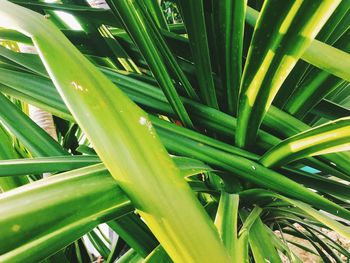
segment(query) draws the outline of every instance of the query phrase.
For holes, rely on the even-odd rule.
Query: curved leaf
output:
[[[5,19],[0,21],[0,25],[19,30],[31,37],[48,72],[60,94],[87,136],[93,144],[96,151],[111,173],[130,198],[141,215],[167,252],[175,261],[186,262],[212,262],[214,259],[221,262],[228,262],[228,257],[210,220],[185,181],[178,176],[179,171],[168,156],[163,146],[160,142],[145,112],[136,106],[81,54],[74,47],[63,35],[60,31],[38,14],[12,4],[6,1],[0,1],[0,13]],[[202,240],[199,245],[191,239]],[[162,202],[159,202],[159,196],[162,196]],[[61,63],[56,61],[64,62],[64,68]],[[166,170],[168,175],[163,176]],[[192,233],[190,239],[188,233]]]
[[[36,262],[42,260],[71,243],[101,223],[134,210],[130,202],[106,170],[103,165],[96,165],[43,179],[7,192],[0,195],[0,202],[3,214],[0,220],[1,237],[0,261],[4,262],[17,261],[29,261]],[[29,215],[32,220],[27,220]]]
[[[254,142],[256,137],[257,131],[278,90],[300,57],[340,2],[341,1],[285,1],[269,0],[264,2],[263,8],[256,24],[252,41],[250,46],[247,61],[244,70],[240,94],[236,140],[236,144],[241,147],[245,147]],[[265,46],[260,44],[265,42]]]
[[[280,199],[300,209],[308,215],[330,228],[347,238],[350,239],[350,227],[344,225],[340,223],[334,219],[325,214],[321,212],[316,210],[309,205],[303,202],[288,198],[281,195],[266,190],[258,189],[245,190],[247,191],[240,192],[240,196],[243,198],[250,198],[253,194],[255,200],[259,198],[270,196],[271,197]]]
[[[348,117],[326,123],[326,124],[319,126],[290,137],[274,147],[263,156],[260,160],[261,164],[267,167],[271,167],[282,166],[288,163],[308,156],[312,156],[335,152],[350,150],[350,117]]]

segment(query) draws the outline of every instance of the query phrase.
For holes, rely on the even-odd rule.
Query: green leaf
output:
[[[272,106],[269,111],[269,114],[266,115],[263,124],[270,129],[274,130],[279,136],[279,137],[284,139],[297,134],[305,131],[312,128],[310,126],[301,121],[287,113],[277,108]],[[320,159],[327,161],[331,165],[326,165],[340,171],[346,175],[349,175],[349,162],[350,154],[347,152],[342,152],[338,153],[334,153],[322,156]]]
[[[124,216],[116,220],[109,221],[107,224],[112,229],[133,249],[137,252],[140,256],[145,257],[158,245],[158,241],[156,239],[147,227],[140,218],[139,216],[134,213],[129,214]]]
[[[321,30],[317,36],[317,40],[333,45],[340,36],[344,34],[348,25],[349,20],[348,15],[350,12],[349,0],[344,0],[346,1],[341,1],[337,8],[332,15],[325,25]]]
[[[122,68],[129,72],[135,72],[139,74],[141,74],[140,70],[131,58],[127,53],[119,42],[112,34],[107,26],[103,25],[102,25],[98,28],[98,32],[94,32],[94,35],[96,35],[98,39],[98,44],[99,48],[104,49],[102,48],[108,49],[111,51],[112,55],[109,56],[113,62]],[[103,46],[103,41],[105,41],[107,45],[107,48]],[[116,57],[117,61],[116,62],[114,57]]]
[[[108,257],[105,261],[107,262],[105,263],[109,263],[116,262],[117,259],[119,254],[120,254],[119,252],[118,241],[120,241],[120,239],[118,239],[116,243],[112,246],[111,251],[111,252],[108,256]]]
[[[60,145],[35,123],[18,108],[8,99],[0,92],[0,104],[2,105],[0,109],[0,119],[11,131],[34,155],[39,156],[62,155],[68,154]]]
[[[344,81],[340,79],[335,77],[324,71],[316,70],[316,72],[311,72],[308,77],[292,94],[290,98],[284,106],[284,110],[289,113],[298,118],[302,118],[325,97],[333,91],[340,88],[344,83]]]
[[[319,126],[290,137],[274,147],[269,151],[260,159],[260,163],[267,167],[271,167],[282,166],[293,161],[309,156],[320,155],[335,152],[350,150],[350,146],[349,142],[350,138],[350,117],[348,117],[326,123],[326,124]]]
[[[311,112],[319,116],[330,120],[337,119],[345,117],[350,116],[350,110],[343,106],[326,99],[324,99],[318,104],[317,104],[315,108],[313,108]]]
[[[96,249],[101,256],[103,256],[103,258],[108,258],[108,256],[110,253],[110,251],[106,245],[94,231],[95,230],[91,230],[87,235],[89,239],[92,244]]]
[[[127,252],[115,262],[118,263],[140,263],[144,261],[142,257],[138,254],[137,253],[137,252],[132,249],[131,249]]]
[[[295,89],[301,89],[300,84],[304,83],[304,78],[309,77],[314,68],[310,64],[303,61],[299,61],[291,73],[283,84],[274,101],[274,104],[283,107]],[[323,41],[329,45],[334,45],[335,40],[331,39],[334,37],[339,38],[343,34],[346,29],[337,31],[338,28],[342,28],[344,21],[346,26],[349,23],[342,20],[348,16],[350,2],[347,0],[345,1],[341,1],[337,8],[324,26],[316,37],[319,41]],[[313,50],[313,41],[310,46],[310,50]],[[308,57],[308,50],[306,50],[304,54]],[[322,54],[326,53],[322,49]],[[342,47],[336,46],[338,48],[343,49]]]
[[[240,216],[243,222],[243,224],[238,234],[237,250],[236,251],[234,261],[237,262],[243,262],[248,263],[249,261],[248,248],[248,243],[250,230],[251,228],[259,217],[262,212],[262,211],[261,207],[255,206],[253,210],[249,213],[243,209],[240,210]]]
[[[10,136],[1,124],[0,125],[0,160],[5,159],[18,158],[18,154],[15,151],[12,144],[13,142]],[[14,177],[1,177],[0,180],[0,191],[3,192],[7,191],[25,184],[29,183],[29,179],[25,176],[18,176]]]
[[[327,263],[331,263],[332,262],[329,258],[328,256],[319,244],[312,239],[312,236],[307,235],[307,232],[299,230],[294,226],[289,224],[288,224],[290,228],[294,229],[303,239],[308,240],[311,245],[317,250],[318,254],[323,262]]]
[[[350,187],[343,183],[331,179],[321,175],[304,172],[295,169],[289,168],[283,168],[282,170],[285,175],[297,182],[308,187],[318,191],[322,193],[326,193],[337,197],[346,200],[350,199]],[[350,178],[346,177],[345,179],[349,180]]]
[[[239,155],[253,160],[257,160],[258,156],[254,154],[249,152],[219,141],[198,133],[190,130],[159,119],[155,117],[151,116],[150,118],[155,127],[157,131],[161,129],[162,130],[172,134],[191,139],[191,140],[196,141],[199,145],[203,144],[231,153]]]
[[[313,40],[309,46],[304,52],[301,56],[301,60],[302,59],[315,66],[323,64],[325,67],[327,63],[340,68],[333,68],[334,71],[339,72],[344,72],[347,67],[347,64],[338,63],[334,63],[333,57],[326,56],[321,63],[319,56],[314,56],[316,50],[318,49],[321,53],[325,53],[330,50],[338,54],[343,54],[341,50],[333,50],[332,46],[328,45],[317,40]],[[254,27],[256,24],[259,16],[259,12],[248,6],[246,16],[246,22],[250,25]],[[343,4],[341,4],[342,8],[348,8],[348,1],[342,1]],[[348,22],[347,20],[345,23],[342,23],[345,28],[347,28]],[[336,33],[334,34],[337,38],[343,34]],[[328,41],[333,44],[337,39],[330,40]],[[346,53],[346,59],[348,59],[348,53]],[[349,18],[346,14],[344,18]],[[326,62],[326,58],[331,60]],[[344,29],[339,29],[342,30]]]
[[[18,42],[30,45],[32,45],[32,42],[30,38],[24,35],[17,31],[4,28],[0,28],[0,35],[1,39],[5,40],[9,40]]]
[[[305,1],[301,2],[289,1],[282,2],[274,0],[265,1],[255,28],[251,45],[250,46],[247,61],[244,70],[240,95],[238,117],[236,140],[236,144],[241,147],[245,147],[254,142],[259,127],[274,98],[283,82],[293,68],[297,61],[310,44],[312,40],[340,2],[341,1]],[[267,43],[262,46],[261,43]]]
[[[84,5],[71,3],[50,3],[40,2],[33,0],[29,1],[25,0],[13,0],[12,2],[17,3],[15,4],[21,5],[27,8],[32,8],[35,10],[41,9],[47,11],[44,13],[51,13],[48,11],[61,11],[69,13],[79,18],[88,18],[89,21],[105,24],[112,26],[120,27],[121,24],[119,20],[117,20],[109,10],[95,8],[88,6],[86,2]],[[60,22],[62,25],[62,21],[57,21],[55,22]],[[52,17],[50,16],[47,18],[52,19]]]
[[[168,26],[165,18],[159,4],[160,2],[156,0],[151,0],[149,1],[145,1],[144,4],[146,5],[148,10],[151,14],[153,18],[158,26],[159,27],[163,29],[169,30],[169,28]]]
[[[0,199],[3,215],[0,220],[0,228],[1,232],[0,241],[2,245],[0,249],[0,261],[5,262],[13,260],[38,262],[66,246],[94,228],[101,223],[129,212],[133,210],[130,202],[105,169],[103,165],[96,165],[46,178],[1,194]],[[32,220],[27,220],[29,215]]]
[[[292,252],[291,251],[285,242],[284,242],[279,238],[276,236],[275,232],[268,227],[266,225],[265,229],[270,239],[273,243],[276,248],[285,254],[287,254],[289,259],[291,260],[291,263],[302,263],[302,261]]]
[[[199,0],[185,1],[187,0],[177,0],[181,10],[182,17],[184,20],[187,32],[189,37],[191,49],[196,69],[196,75],[198,79],[199,85],[200,97],[205,104],[213,108],[217,109],[219,108],[215,89],[210,56],[207,34],[205,24],[203,1]]]
[[[226,90],[227,108],[227,112],[231,115],[236,116],[238,103],[238,96],[242,72],[242,54],[243,44],[244,22],[245,12],[247,1],[243,0],[236,1],[230,0],[226,0],[224,1],[216,1],[213,8],[217,8],[217,11],[218,31],[216,36],[218,44],[222,71],[223,71],[222,76]]]
[[[236,194],[229,194],[223,191],[222,190],[219,204],[218,209],[215,220],[215,224],[218,229],[219,234],[222,240],[231,259],[235,259],[235,253],[237,253],[237,244],[238,240],[237,237],[238,229],[237,224],[238,216],[239,196]]]
[[[177,92],[172,78],[169,73],[168,69],[171,69],[177,75],[178,79],[185,88],[187,88],[187,93],[190,97],[194,97],[195,94],[191,86],[169,50],[157,29],[150,19],[147,19],[146,13],[142,10],[142,6],[134,0],[122,1],[116,1],[110,0],[108,2],[114,12],[120,16],[130,35],[141,50],[142,54],[145,58],[150,68],[167,98],[174,111],[185,125],[192,128],[192,123],[181,101]],[[163,60],[163,56],[168,59]],[[170,66],[166,64],[170,62]]]
[[[277,262],[282,262],[274,246],[270,236],[266,230],[266,227],[262,221],[260,217],[255,220],[255,222],[251,227],[249,233],[249,244],[252,251],[255,262],[258,263],[274,262],[279,263]]]
[[[270,196],[276,198],[280,199],[300,209],[308,215],[320,222],[331,229],[332,229],[346,238],[350,238],[350,227],[344,225],[333,219],[327,215],[321,212],[316,210],[309,205],[303,202],[288,198],[278,194],[266,190],[257,189],[253,190],[247,190],[240,193],[240,196],[245,199],[251,197],[252,193],[254,195],[254,199]],[[341,213],[340,209],[333,214],[338,215]]]
[[[172,157],[172,159],[176,165],[179,169],[183,177],[187,177],[198,174],[213,171],[213,168],[210,167],[204,163],[198,160],[184,157]]]
[[[41,62],[36,55],[31,54],[19,53],[10,50],[4,47],[0,46],[0,55],[14,62],[19,65],[23,66],[44,77],[48,77],[47,73]]]
[[[7,176],[29,174],[36,174],[52,172],[65,171],[79,168],[99,163],[102,161],[96,156],[60,156],[56,157],[52,157],[27,159],[16,159],[6,160],[0,161],[0,176]]]
[[[301,200],[316,207],[334,214],[338,214],[345,218],[350,218],[350,212],[339,205],[324,198],[292,180],[253,161],[251,161],[242,157],[223,152],[206,145],[200,145],[185,138],[180,139],[177,137],[169,135],[159,130],[158,131],[163,143],[171,153],[178,154],[198,159],[214,167],[219,167],[224,170],[230,171],[239,178],[243,179],[258,185],[275,191],[296,199]]]
[[[64,104],[58,93],[55,89],[51,81],[45,78],[30,74],[26,73],[17,72],[13,70],[9,70],[0,68],[0,83],[1,83],[7,86],[1,86],[0,89],[1,91],[10,95],[18,96],[17,93],[13,93],[13,89],[19,92],[19,97],[25,99],[29,97],[33,98],[33,100],[41,102],[50,101],[50,103],[47,103],[47,110],[53,113],[57,116],[67,119],[73,119],[70,117],[70,113]],[[20,61],[22,62],[23,58],[21,57]]]
[[[228,257],[210,220],[185,181],[179,177],[179,171],[166,153],[145,113],[135,105],[83,56],[74,47],[63,35],[59,30],[41,16],[5,1],[0,3],[0,14],[4,17],[6,22],[0,22],[1,25],[21,30],[31,37],[57,89],[80,126],[92,143],[96,151],[111,173],[130,198],[144,220],[173,260],[190,262],[195,261],[210,262],[214,259],[221,262],[228,262]],[[203,240],[200,244],[191,241],[188,237],[189,231],[195,240]],[[65,64],[58,63],[57,57]],[[112,130],[115,136],[109,136]],[[162,202],[159,202],[159,196],[162,196]],[[168,176],[163,176],[166,169]]]
[[[311,64],[336,76],[349,82],[350,80],[350,54],[348,53],[328,45],[316,40],[314,40],[312,44],[304,54],[302,59]],[[322,56],[319,56],[320,52],[322,52]]]
[[[160,245],[154,249],[147,257],[144,262],[147,263],[171,263],[173,262],[169,257],[163,248]]]

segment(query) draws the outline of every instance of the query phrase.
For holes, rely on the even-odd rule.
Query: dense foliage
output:
[[[94,2],[95,8],[83,0],[41,1],[30,0],[0,0],[0,208],[0,262],[92,262],[91,255],[84,242],[88,239],[106,262],[288,262],[303,262],[295,252],[295,246],[327,262],[344,262],[350,260],[350,252],[326,233],[332,231],[349,240],[350,150],[350,0],[247,0],[178,0],[174,1],[106,0],[107,4]],[[28,116],[29,103],[53,115],[57,136],[52,137]],[[102,235],[98,226],[104,222],[119,236],[116,243]]]

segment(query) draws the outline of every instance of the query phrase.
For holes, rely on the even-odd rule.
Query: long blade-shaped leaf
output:
[[[29,68],[36,73],[42,76],[46,77],[48,76],[40,60],[38,60],[36,55],[32,54],[23,54],[12,51],[4,47],[0,46],[0,55],[14,62],[27,68]]]
[[[324,71],[316,70],[310,73],[308,77],[294,92],[284,107],[284,110],[297,117],[298,118],[303,118],[311,110],[325,97],[332,92],[342,87],[346,82]]]
[[[50,177],[2,194],[0,200],[2,211],[0,222],[1,235],[0,240],[0,261],[4,262],[17,261],[26,261],[37,262],[63,248],[95,227],[102,222],[125,214],[133,210],[130,202],[106,170],[103,165],[97,165]],[[30,214],[31,220],[27,220]]]
[[[258,129],[278,90],[294,66],[296,62],[304,52],[318,32],[340,2],[341,1],[283,1],[271,0],[265,2],[255,28],[253,37],[244,71],[241,89],[238,116],[238,124],[236,138],[236,144],[241,147],[245,147],[254,142]],[[262,46],[261,43],[267,43]]]
[[[243,224],[238,234],[237,250],[236,251],[235,255],[234,262],[249,262],[248,247],[249,233],[251,228],[259,217],[263,210],[259,206],[255,206],[253,210],[249,214],[246,210],[242,209],[241,209],[239,214],[243,222]]]
[[[13,147],[11,138],[2,125],[0,123],[0,160],[5,159],[19,158],[18,157],[18,155]],[[29,179],[25,176],[17,176],[15,177],[0,177],[0,191],[3,192],[7,191],[25,184],[29,183]]]
[[[274,147],[260,159],[260,163],[267,167],[280,166],[307,156],[312,156],[335,152],[350,150],[350,117],[348,117],[333,121],[306,131],[291,137],[290,137]]]
[[[230,115],[236,115],[237,109],[238,96],[242,72],[242,54],[243,44],[244,22],[246,4],[245,0],[234,1],[232,0],[226,0],[222,1],[215,1],[214,8],[217,8],[217,18],[218,29],[217,42],[218,42],[222,72],[222,77],[226,90],[227,110]]]
[[[164,29],[169,30],[169,28],[168,26],[165,18],[160,7],[160,2],[156,0],[149,0],[151,1],[146,1],[144,2],[152,16],[156,22],[159,27]]]
[[[206,145],[200,145],[185,138],[180,138],[176,136],[171,136],[165,133],[161,129],[157,131],[161,136],[162,141],[170,152],[195,158],[203,161],[211,165],[220,167],[233,173],[243,179],[264,187],[303,201],[333,214],[336,214],[345,218],[350,219],[350,212],[346,209],[335,203],[319,195],[290,179],[280,174],[257,163],[241,157],[222,152]]]
[[[166,253],[164,249],[159,245],[159,246],[152,251],[153,252],[149,254],[145,260],[144,263],[170,263],[172,262],[168,255]]]
[[[349,109],[331,101],[326,99],[325,99],[320,102],[320,103],[316,105],[316,107],[312,109],[312,113],[319,116],[330,120],[337,119],[345,117],[350,116],[350,109]]]
[[[238,214],[239,196],[236,194],[229,194],[225,192],[222,192],[221,195],[218,209],[215,220],[215,223],[218,229],[218,231],[229,255],[233,260],[234,258],[237,247],[237,238],[238,228],[237,226]]]
[[[178,77],[177,81],[181,81],[181,84],[187,89],[189,97],[194,97],[195,94],[190,84],[165,44],[157,29],[150,19],[148,19],[140,4],[135,0],[121,1],[116,1],[110,0],[109,3],[113,9],[122,19],[129,33],[140,49],[148,64],[165,94],[170,104],[181,120],[186,126],[192,127],[192,123],[180,99],[168,70],[166,63],[172,64],[169,68],[176,72]],[[162,59],[166,56],[166,60]]]
[[[0,82],[7,86],[6,87],[1,87],[0,86],[0,90],[6,93],[8,91],[7,87],[10,87],[20,92],[30,96],[34,96],[36,99],[41,100],[50,99],[50,112],[53,112],[60,116],[64,118],[69,112],[65,106],[60,98],[58,93],[55,89],[51,81],[42,77],[26,73],[18,72],[11,70],[0,68]],[[65,114],[61,114],[56,112],[66,112]]]
[[[304,172],[295,169],[287,168],[283,170],[283,174],[287,175],[287,176],[295,181],[300,183],[312,189],[314,189],[322,193],[326,193],[337,197],[346,200],[350,198],[350,186],[347,185],[328,178],[321,175]],[[346,179],[350,178],[343,178]]]
[[[280,138],[287,138],[295,135],[301,132],[311,129],[311,127],[303,122],[284,112],[272,106],[269,111],[264,120],[264,125],[274,130],[281,135]],[[333,168],[334,168],[344,173],[349,175],[349,167],[350,169],[349,162],[350,154],[347,152],[341,152],[339,153],[335,153],[329,154],[322,156],[322,159],[326,160],[330,163],[334,163]]]
[[[131,249],[127,252],[116,261],[116,263],[140,263],[144,261],[143,259],[135,250]]]
[[[304,52],[303,58],[306,62],[311,63],[319,68],[324,70],[334,75],[347,81],[350,81],[350,54],[341,50],[325,44],[319,41],[315,40],[312,45],[308,48],[308,52]],[[319,55],[321,50],[323,55],[321,56]],[[341,66],[338,65],[341,64]]]
[[[30,38],[22,34],[17,31],[4,28],[0,28],[0,33],[1,39],[5,40],[9,40],[13,41],[30,45],[32,44],[32,42]]]
[[[0,119],[12,132],[34,155],[39,156],[50,156],[51,154],[60,155],[64,155],[68,154],[65,150],[44,131],[18,108],[8,99],[0,92]],[[27,134],[28,136],[24,135]]]
[[[112,228],[125,242],[139,254],[143,257],[146,257],[159,243],[149,230],[142,220],[141,220],[139,216],[134,213],[131,213],[117,220],[113,220],[108,222],[108,226]]]
[[[289,198],[283,196],[266,190],[256,189],[250,189],[252,190],[247,190],[240,193],[241,198],[251,198],[250,202],[251,201],[268,196],[280,199],[300,209],[308,215],[312,217],[320,222],[326,226],[332,229],[347,238],[350,238],[350,227],[344,225],[340,223],[336,220],[321,212],[316,210],[306,203]],[[337,213],[334,214],[337,215]],[[341,211],[336,211],[339,212]]]
[[[255,220],[255,221],[250,230],[249,235],[249,241],[250,247],[252,251],[255,262],[257,263],[276,262],[276,263],[281,262],[280,258],[267,231],[265,226],[260,217]]]
[[[309,47],[304,53],[302,57],[303,61],[298,61],[297,65],[293,69],[291,73],[283,84],[276,97],[274,101],[274,104],[280,107],[284,106],[288,99],[296,88],[304,81],[305,77],[309,75],[310,71],[312,68],[310,64],[305,62],[304,55],[306,59],[306,57],[310,57],[308,53],[312,53],[314,49],[314,43],[321,41],[329,44],[325,48],[325,50],[331,47],[329,45],[334,45],[335,40],[331,40],[329,36],[334,36],[336,40],[340,36],[345,32],[342,30],[337,30],[338,28],[342,28],[343,22],[344,19],[349,16],[350,12],[350,1],[346,0],[340,3],[330,18],[322,29],[318,34],[316,38]],[[346,65],[336,64],[341,67],[339,69],[341,72],[341,68],[346,67]],[[322,54],[327,54],[325,51],[322,51]],[[311,58],[319,59],[316,57],[311,57]],[[328,58],[327,55],[322,57]],[[344,25],[348,26],[348,22]],[[313,64],[317,66],[316,62]],[[321,45],[325,45],[324,43]]]
[[[92,231],[87,234],[87,235],[89,239],[92,244],[96,249],[100,255],[104,258],[108,258],[108,253],[109,255],[110,251],[108,248],[94,231]]]
[[[179,171],[166,153],[145,113],[133,103],[84,57],[74,47],[63,35],[59,30],[41,16],[3,0],[0,3],[0,13],[5,19],[0,21],[0,25],[19,30],[31,37],[47,70],[68,107],[94,146],[96,151],[120,185],[122,189],[126,192],[145,221],[172,259],[179,262],[210,262],[214,261],[227,262],[228,257],[210,220],[184,180],[179,177]],[[64,61],[64,66],[56,61]],[[193,240],[201,240],[200,245]],[[163,175],[166,170],[168,175]]]
[[[0,176],[20,175],[27,174],[37,174],[51,172],[63,171],[75,169],[94,164],[101,163],[100,159],[96,156],[60,156],[56,157],[39,158],[27,159],[15,159],[0,161]]]
[[[219,109],[215,89],[214,82],[211,65],[210,55],[205,24],[203,1],[201,0],[194,0],[190,1],[184,0],[179,0],[178,3],[180,4],[181,10],[182,15],[185,22],[187,32],[189,36],[191,49],[196,67],[196,73],[199,83],[201,98],[205,104],[213,108]]]
[[[312,40],[311,43],[301,56],[301,60],[302,59],[313,65],[318,66],[327,70],[325,66],[329,63],[334,67],[330,69],[330,73],[343,72],[345,73],[347,67],[348,67],[346,63],[335,63],[332,56],[326,56],[321,59],[315,55],[317,49],[321,54],[329,50],[338,54],[340,53],[343,54],[342,51],[340,50],[332,50],[332,46],[328,45],[317,40]],[[250,25],[254,27],[258,21],[259,12],[248,6],[247,9],[246,22]],[[334,43],[346,30],[348,26],[348,21],[346,21],[350,15],[346,14],[344,17],[345,21],[341,21],[343,27],[339,28],[342,33],[337,33],[333,32],[336,37],[335,39],[330,39],[326,42]],[[350,2],[346,1],[341,2],[345,4],[342,7],[348,8]],[[344,54],[346,56],[346,60],[348,60],[348,54]],[[348,74],[344,77],[348,78]]]

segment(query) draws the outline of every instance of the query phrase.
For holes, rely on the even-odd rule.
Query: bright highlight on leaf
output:
[[[276,166],[280,166],[304,157],[325,154],[350,150],[350,117],[330,122],[306,131],[291,137],[285,140],[273,148],[261,158],[260,163],[267,167]]]
[[[83,29],[80,24],[74,16],[68,13],[61,11],[54,11],[55,14],[67,25],[70,29],[79,31],[83,30]]]

